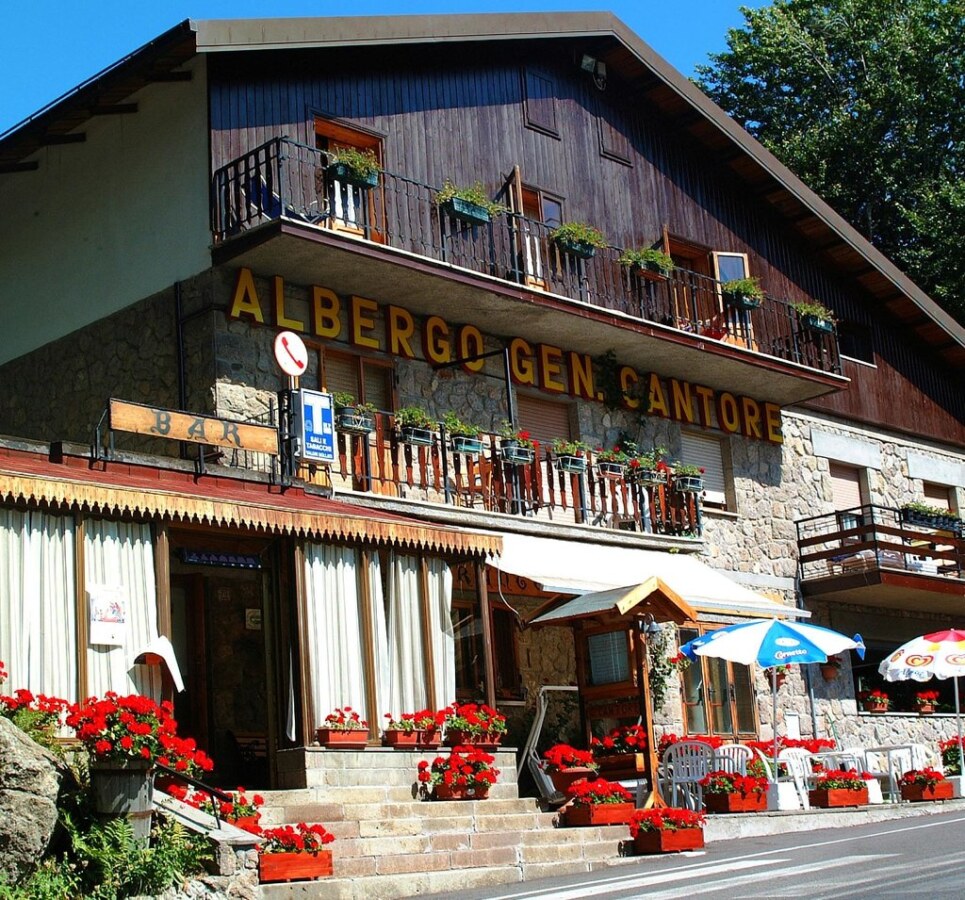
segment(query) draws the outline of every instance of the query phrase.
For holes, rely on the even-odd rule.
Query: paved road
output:
[[[638,864],[557,879],[548,879],[498,888],[460,892],[460,900],[618,900],[697,897],[724,900],[751,900],[755,898],[808,898],[812,900],[832,900],[836,898],[965,898],[965,815],[959,812],[893,821],[847,829],[836,829],[711,843],[703,853],[641,858]],[[435,895],[436,900],[458,895]]]

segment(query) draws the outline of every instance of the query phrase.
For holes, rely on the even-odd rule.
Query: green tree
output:
[[[807,183],[954,316],[965,324],[965,185],[962,178],[965,155],[965,0],[778,0],[758,11],[742,7],[745,25],[728,32],[726,52],[711,55],[711,65],[698,67],[697,85]]]

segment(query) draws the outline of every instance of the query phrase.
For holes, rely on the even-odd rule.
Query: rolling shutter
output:
[[[950,492],[947,486],[927,482],[923,482],[923,493],[924,501],[931,506],[951,511]]]
[[[531,437],[544,446],[549,446],[555,438],[572,439],[572,432],[570,424],[570,404],[555,402],[521,395],[517,397],[517,410],[520,429],[530,432]]]
[[[854,467],[831,462],[829,466],[829,470],[832,486],[832,498],[835,510],[846,510],[862,506],[862,500],[860,476],[860,470]]]
[[[727,484],[725,475],[721,442],[717,439],[684,432],[681,436],[681,462],[696,465],[704,469],[703,479],[705,491],[704,503],[720,507],[727,507]]]

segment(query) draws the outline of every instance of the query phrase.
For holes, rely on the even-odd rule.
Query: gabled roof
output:
[[[101,72],[0,136],[0,173],[37,167],[26,159],[48,143],[58,143],[92,116],[122,101],[151,82],[175,79],[181,66],[196,54],[430,43],[527,40],[580,42],[628,85],[734,173],[760,201],[771,205],[825,260],[830,267],[857,282],[884,305],[893,316],[956,368],[965,367],[965,329],[771,154],[617,18],[608,13],[527,13],[420,16],[256,19],[185,21]]]

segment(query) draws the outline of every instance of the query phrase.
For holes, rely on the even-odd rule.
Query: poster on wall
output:
[[[113,646],[120,647],[125,645],[126,641],[127,598],[122,587],[117,585],[91,585],[88,590],[89,618],[89,641],[91,645]]]

